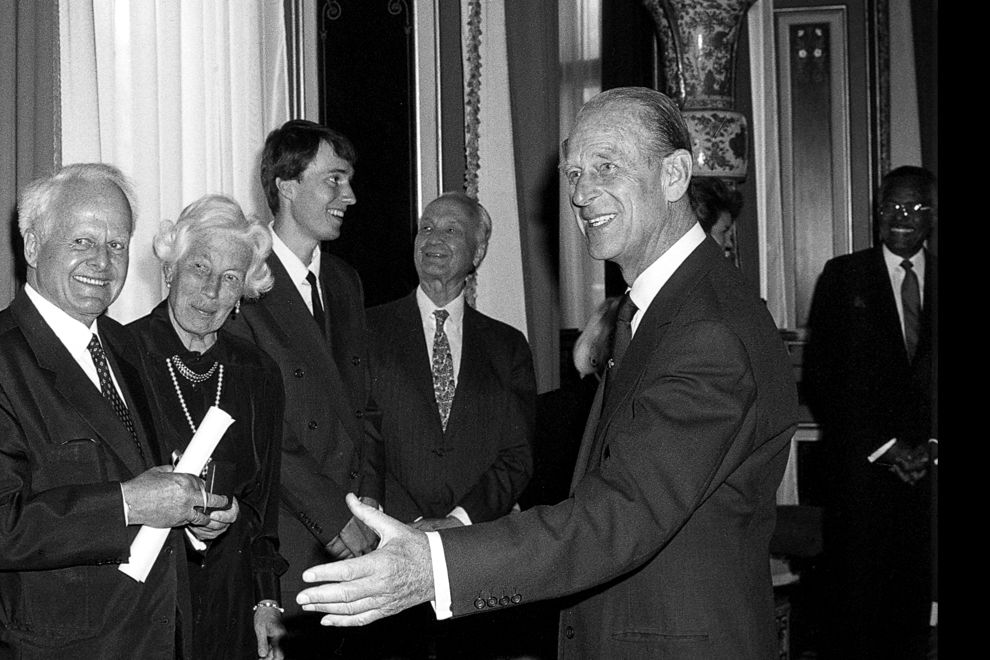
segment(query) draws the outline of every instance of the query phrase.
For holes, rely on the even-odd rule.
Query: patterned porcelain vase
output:
[[[746,13],[756,0],[643,0],[654,21],[662,51],[665,92],[679,103],[691,133],[696,175],[722,177],[730,181],[742,181],[747,175],[747,124],[744,115],[735,111],[734,84],[736,45],[740,25]]]

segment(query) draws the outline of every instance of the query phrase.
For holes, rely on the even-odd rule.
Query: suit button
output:
[[[355,412],[355,416],[360,419],[361,417],[362,419],[364,415],[364,411],[362,410],[356,410]]]
[[[474,601],[474,605],[478,610],[483,609],[486,607],[486,603],[484,599],[479,597],[479,598]]]
[[[166,617],[161,617],[159,621],[160,621],[161,624],[166,625],[169,623],[169,619]]]
[[[314,420],[310,420],[308,424],[308,428],[311,430],[316,430],[319,426],[318,422]]]
[[[501,606],[505,606],[509,604],[510,603],[510,599],[508,596],[504,596],[499,599],[499,603]]]
[[[361,358],[358,356],[352,356],[352,364],[356,366],[361,364]]]
[[[565,637],[568,639],[573,639],[575,635],[575,632],[572,626],[566,626],[565,631]]]
[[[494,596],[490,596],[488,600],[487,601],[488,606],[493,607],[495,607],[498,603],[498,599]]]
[[[357,479],[360,473],[356,470],[352,470],[349,474],[350,478],[353,479]]]
[[[305,371],[303,369],[299,368],[293,372],[293,375],[297,378],[301,378],[305,375]]]
[[[515,593],[511,598],[511,602],[514,604],[518,604],[521,602],[522,598],[521,594]]]
[[[174,547],[170,546],[165,549],[166,554],[171,555],[173,554],[173,548]]]

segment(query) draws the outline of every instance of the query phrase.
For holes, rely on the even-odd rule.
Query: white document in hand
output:
[[[201,473],[212,453],[227,429],[235,421],[229,414],[215,406],[211,406],[173,471],[197,475]],[[170,531],[168,528],[156,528],[143,525],[131,545],[129,561],[119,566],[119,570],[141,583],[145,581]]]

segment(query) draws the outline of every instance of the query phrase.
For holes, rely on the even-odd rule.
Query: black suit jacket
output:
[[[131,350],[124,330],[106,315],[97,322],[105,350],[132,415],[148,461],[143,463],[131,437],[110,406],[21,290],[8,309],[0,312],[0,658],[174,658],[176,606],[188,612],[182,569],[176,565],[176,555],[183,555],[181,532],[172,531],[145,583],[139,583],[118,570],[118,565],[128,560],[130,544],[139,528],[125,525],[120,484],[149,468],[159,449],[143,425],[149,418],[139,374],[124,357]]]
[[[797,419],[796,389],[784,346],[766,307],[713,241],[707,238],[679,267],[650,304],[605,394],[601,386],[580,447],[569,499],[553,506],[539,506],[489,523],[441,531],[455,616],[566,595],[557,644],[561,658],[684,658],[764,660],[776,654],[773,595],[769,567],[769,543],[775,525],[776,496]]]
[[[473,522],[483,522],[509,513],[533,474],[532,447],[536,387],[531,352],[522,333],[465,305],[463,322],[463,346],[455,395],[446,431],[442,427],[434,395],[431,366],[415,291],[404,298],[369,310],[374,399],[382,412],[382,433],[386,449],[386,479],[385,512],[407,523],[421,516],[429,518],[445,517],[455,506],[462,506]]]
[[[362,287],[356,271],[324,248],[321,257],[320,279],[323,292],[327,339],[321,335],[314,319],[278,257],[273,254],[267,260],[275,279],[274,287],[259,299],[243,303],[240,312],[225,327],[234,334],[246,338],[268,353],[280,367],[285,395],[279,526],[280,551],[290,565],[281,582],[284,607],[295,608],[294,594],[307,586],[301,579],[302,570],[330,559],[323,549],[352,517],[343,499],[348,491],[383,500],[383,456],[376,409],[369,398],[370,386],[366,354],[366,332]]]
[[[809,318],[810,337],[804,355],[803,381],[811,408],[822,430],[819,454],[827,479],[820,496],[824,505],[824,552],[829,618],[825,638],[835,644],[834,657],[905,658],[925,656],[929,611],[932,594],[931,484],[928,476],[910,486],[883,465],[868,462],[867,457],[892,437],[913,447],[924,446],[934,431],[932,412],[938,385],[933,367],[938,266],[935,255],[927,254],[919,343],[913,361],[908,359],[896,304],[881,245],[829,260],[817,282]]]
[[[913,361],[909,362],[895,300],[882,251],[880,246],[829,260],[817,282],[809,318],[810,339],[805,352],[803,377],[812,411],[821,424],[833,455],[840,454],[856,472],[870,472],[866,457],[890,438],[896,437],[913,445],[926,443],[932,431],[931,410],[934,391],[932,313],[936,294],[937,262],[933,254],[926,254],[926,272],[918,347]]]

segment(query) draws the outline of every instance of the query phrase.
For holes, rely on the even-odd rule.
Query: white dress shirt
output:
[[[637,277],[628,291],[632,300],[638,308],[631,321],[631,330],[634,335],[644,314],[662,287],[686,259],[707,237],[700,224],[696,224]],[[452,617],[450,587],[442,541],[438,532],[427,532],[433,572],[435,599],[432,603],[438,621]]]
[[[321,252],[319,243],[315,247],[309,265],[304,264],[276,233],[272,227],[271,233],[273,242],[272,250],[285,268],[289,276],[299,293],[310,314],[313,314],[311,286],[306,278],[309,272],[313,273],[316,278],[318,293],[322,301],[323,299],[322,285],[319,278],[321,262]]]

